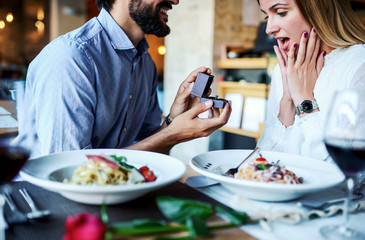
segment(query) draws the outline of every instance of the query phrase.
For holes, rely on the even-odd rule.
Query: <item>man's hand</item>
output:
[[[231,113],[231,100],[226,104],[221,113],[219,109],[212,109],[213,101],[209,101],[196,104],[195,106],[176,117],[168,127],[162,127],[159,131],[147,138],[135,144],[126,147],[126,149],[133,149],[157,152],[168,154],[171,148],[178,143],[185,142],[196,138],[209,136],[214,131],[218,129],[227,123]],[[211,116],[208,118],[199,118],[198,115],[207,111],[211,111]]]
[[[179,142],[183,142],[197,138],[209,136],[213,132],[221,127],[227,123],[231,113],[231,101],[225,104],[225,105],[221,113],[218,108],[212,108],[214,102],[210,100],[206,102],[200,103],[196,105],[189,110],[177,116],[169,126],[165,130],[169,135],[174,136],[174,139]],[[198,115],[209,110],[210,111],[209,118],[199,118]]]
[[[183,113],[199,102],[199,99],[196,97],[190,96],[193,86],[199,72],[208,73],[206,74],[211,74],[212,71],[208,68],[204,67],[200,67],[191,73],[187,78],[180,86],[178,90],[177,94],[173,103],[170,110],[170,117],[173,119],[178,116],[178,115]]]

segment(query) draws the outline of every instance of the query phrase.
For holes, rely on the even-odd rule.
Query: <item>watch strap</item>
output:
[[[299,115],[303,113],[310,113],[317,109],[319,109],[319,107],[316,100],[304,100],[303,102],[296,107],[296,114]],[[305,111],[303,107],[304,104],[308,102],[310,102],[312,105],[312,110],[310,111]]]
[[[172,121],[172,119],[170,117],[170,113],[166,116],[165,120],[167,127]]]

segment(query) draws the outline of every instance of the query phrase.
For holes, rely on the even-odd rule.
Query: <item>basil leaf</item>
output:
[[[247,223],[249,219],[248,215],[246,213],[242,212],[235,211],[234,209],[228,208],[223,208],[222,206],[218,205],[217,205],[215,209],[218,212],[222,214],[227,217],[230,221],[231,222],[236,225],[241,225]]]
[[[211,205],[209,204],[198,201],[186,199],[174,198],[175,197],[161,196],[163,197],[158,197],[156,201],[158,206],[160,210],[169,220],[174,221],[180,223],[185,223],[192,216],[196,216],[204,220],[205,220],[211,216],[213,211]]]
[[[127,162],[127,158],[123,156],[117,157],[119,156],[114,155],[111,155],[109,156],[116,160],[116,162],[121,166],[119,167],[123,167],[128,170],[132,169],[136,169],[135,167],[126,163]]]
[[[202,219],[195,215],[194,215],[189,218],[188,218],[186,222],[186,226],[187,226],[191,237],[204,236],[208,236],[209,234],[209,229],[205,221],[205,220]]]
[[[261,164],[257,164],[257,168],[260,170],[264,170],[264,165],[260,163]]]

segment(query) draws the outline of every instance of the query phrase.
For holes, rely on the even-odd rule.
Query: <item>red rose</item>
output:
[[[106,232],[106,226],[99,217],[88,213],[82,213],[75,216],[68,216],[65,224],[66,232],[62,240],[103,240]]]

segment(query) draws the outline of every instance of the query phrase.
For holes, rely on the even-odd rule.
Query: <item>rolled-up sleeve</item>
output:
[[[82,47],[75,43],[65,42],[65,43],[58,39],[57,48],[46,48],[34,64],[37,67],[30,66],[29,73],[27,78],[33,78],[38,83],[29,87],[33,90],[28,93],[28,97],[34,97],[34,107],[38,113],[43,113],[35,115],[36,130],[41,148],[40,147],[41,155],[50,153],[77,149],[92,148],[91,141],[92,132],[90,130],[94,123],[94,103],[96,100],[93,79],[90,62]],[[54,56],[51,58],[45,56]]]

